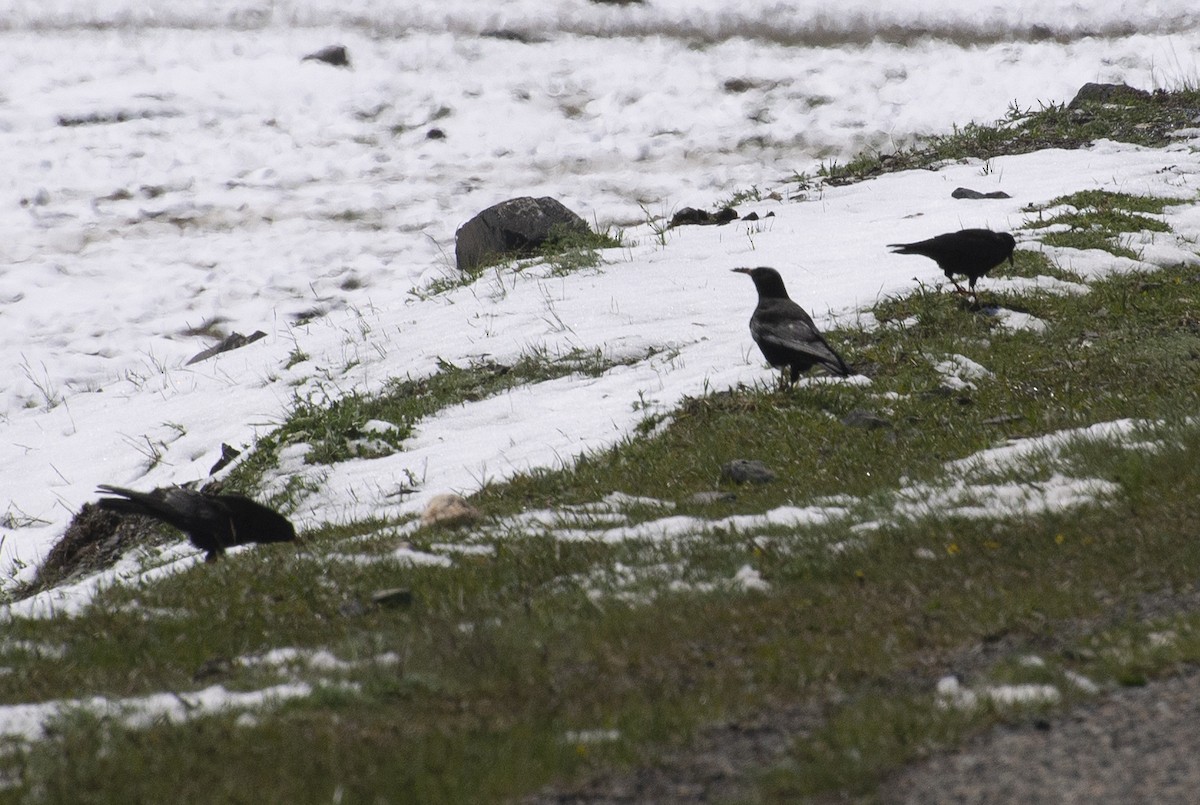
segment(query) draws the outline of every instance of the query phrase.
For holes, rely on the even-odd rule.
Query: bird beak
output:
[[[752,269],[744,267],[737,268],[731,269],[732,272],[736,273],[751,274]]]

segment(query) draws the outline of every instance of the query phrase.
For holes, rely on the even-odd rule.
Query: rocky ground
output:
[[[957,752],[944,754],[902,772],[881,788],[881,803],[1109,803],[1113,805],[1135,803],[1195,803],[1200,792],[1200,670],[1190,669],[1178,676],[1136,688],[1125,688],[1054,719],[1018,727],[996,727]]]
[[[940,753],[898,771],[882,783],[873,800],[891,805],[961,805],[981,803],[1085,803],[1123,805],[1134,803],[1195,803],[1200,791],[1200,669],[1188,667],[1142,686],[1108,689],[1079,706],[1048,717],[1030,718],[994,727],[956,749]],[[713,725],[701,731],[690,746],[667,752],[660,760],[631,772],[599,772],[578,784],[556,786],[524,800],[527,805],[626,805],[630,803],[696,803],[754,801],[754,784],[760,772],[785,759],[792,740],[806,735],[819,726],[832,704],[827,696],[822,704],[780,706],[753,718]],[[1053,637],[1035,647],[1038,652],[1056,653],[1076,644],[1082,636],[1118,623],[1153,620],[1200,610],[1200,584],[1187,589],[1146,596],[1131,607],[1115,606],[1102,620],[1062,624]],[[897,687],[934,686],[939,667],[967,680],[1010,656],[1031,650],[1029,644],[1010,637],[947,657],[930,658],[928,669],[896,679]],[[836,794],[816,800],[822,804],[857,800]]]

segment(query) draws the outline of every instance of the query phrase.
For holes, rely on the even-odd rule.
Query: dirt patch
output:
[[[993,728],[960,749],[938,754],[900,770],[883,783],[877,795],[882,801],[903,803],[1084,802],[1089,777],[1073,773],[1071,764],[1084,762],[1097,741],[1105,742],[1106,756],[1089,762],[1088,769],[1096,771],[1103,796],[1091,802],[1192,802],[1200,781],[1200,681],[1200,669],[1190,669],[1179,678],[1104,693],[1088,703],[1048,719],[1043,716]],[[697,803],[753,800],[758,776],[786,759],[792,743],[817,731],[837,706],[836,696],[821,701],[779,706],[745,718],[701,728],[687,746],[668,750],[659,758],[632,769],[597,770],[585,778],[560,782],[520,801],[526,805],[624,805],[628,803]],[[1099,617],[1058,622],[1039,634],[1002,633],[954,651],[933,651],[918,658],[914,666],[874,684],[897,693],[933,689],[939,678],[952,673],[968,684],[1007,658],[1032,653],[1071,655],[1088,636],[1123,623],[1153,621],[1200,610],[1200,583],[1183,588],[1144,595],[1132,601],[1111,600]],[[1134,744],[1158,755],[1161,774],[1148,759],[1135,772],[1121,763]],[[810,801],[830,804],[847,800],[833,791]],[[1024,778],[1022,770],[1037,765],[1038,774]]]
[[[563,805],[567,803],[588,803],[592,805],[612,805],[634,803],[676,804],[739,801],[751,791],[758,775],[783,758],[796,737],[806,735],[824,722],[823,705],[814,703],[806,705],[786,705],[751,718],[734,720],[702,728],[687,748],[667,752],[655,762],[633,770],[617,771],[598,771],[585,779],[548,788],[521,801],[526,805]]]
[[[59,585],[70,582],[112,566],[128,551],[138,546],[162,544],[169,541],[152,519],[139,516],[121,516],[101,510],[95,504],[87,503],[73,518],[63,535],[50,551],[42,565],[38,569],[37,578],[17,596],[22,598]]]

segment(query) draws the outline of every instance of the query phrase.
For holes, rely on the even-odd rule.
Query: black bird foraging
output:
[[[896,254],[916,254],[932,258],[944,272],[959,293],[975,295],[975,287],[977,280],[1006,259],[1013,265],[1013,253],[1016,241],[1010,233],[993,231],[985,229],[965,229],[957,232],[942,234],[926,240],[904,244],[889,244]],[[962,288],[954,278],[954,274],[965,275],[969,281],[969,291]]]
[[[98,490],[116,497],[102,497],[97,504],[100,509],[116,513],[148,516],[166,523],[186,533],[194,545],[206,552],[206,562],[213,562],[228,548],[242,544],[292,541],[296,539],[295,528],[286,518],[269,508],[240,495],[203,493],[180,487],[165,487],[145,493],[113,486],[101,485]]]
[[[827,343],[806,311],[789,298],[781,276],[775,269],[768,267],[731,269],[737,273],[747,274],[754,282],[758,295],[758,302],[750,320],[751,335],[770,365],[782,369],[781,386],[793,386],[801,374],[818,364],[834,375],[845,376],[852,374],[852,370]]]

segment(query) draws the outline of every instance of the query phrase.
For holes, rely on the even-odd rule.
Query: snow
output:
[[[973,119],[990,123],[1008,109],[1068,100],[1084,82],[1118,80],[1149,88],[1195,79],[1200,13],[1188,2],[1018,2],[980,7],[935,0],[880,9],[871,3],[658,3],[622,8],[576,1],[349,3],[131,0],[0,0],[0,143],[7,165],[0,187],[0,363],[0,578],[25,581],[99,482],[145,488],[205,478],[224,444],[247,445],[284,419],[294,399],[376,391],[390,378],[427,375],[439,365],[581,349],[640,359],[596,377],[565,377],[452,408],[424,421],[396,455],[321,467],[303,464],[304,445],[289,447],[279,472],[301,474],[319,488],[292,515],[300,526],[417,513],[435,493],[470,491],[530,468],[558,466],[627,437],[646,416],[668,413],[683,396],[770,378],[745,331],[754,291],[733,266],[775,265],[820,325],[854,318],[875,299],[942,278],[933,262],[889,255],[883,245],[968,226],[1018,227],[1026,205],[1088,187],[1193,199],[1200,184],[1200,160],[1185,140],[1163,151],[1103,142],[1084,152],[1053,151],[902,174],[793,199],[794,178],[867,147],[887,148]],[[454,230],[487,205],[518,195],[552,195],[600,227],[622,231],[627,246],[604,254],[608,265],[559,278],[539,269],[493,271],[472,286],[433,296],[414,292],[453,275]],[[657,234],[647,220],[688,205],[705,207],[753,187],[763,195],[740,206],[775,218]],[[1200,214],[1179,206],[1164,214],[1180,236],[1146,235],[1142,259],[1194,261]],[[1142,264],[1101,252],[1046,251],[1085,278]],[[686,518],[665,517],[645,525],[614,524],[605,540],[695,530]],[[220,335],[260,330],[267,338],[194,365],[186,362]],[[338,69],[299,58],[334,41],[349,47],[353,69]],[[185,549],[150,571],[131,559],[120,578],[172,572],[192,560]],[[1008,200],[965,202],[949,198],[955,186],[1009,192]],[[126,122],[61,127],[58,119],[119,113]],[[776,526],[838,515],[834,511],[775,512]],[[61,599],[24,605],[20,613],[70,609]],[[1069,494],[1051,490],[1046,506],[1066,505]],[[416,495],[394,494],[420,478]]]
[[[1009,706],[1051,704],[1057,703],[1063,696],[1056,686],[1045,684],[1006,684],[986,685],[975,688],[964,687],[954,676],[945,676],[937,682],[936,689],[939,703],[944,707],[953,707],[961,709],[973,709],[988,701],[997,706]]]
[[[219,685],[187,693],[163,692],[143,696],[118,699],[96,696],[83,699],[59,700],[24,704],[0,705],[0,736],[34,741],[42,738],[46,723],[69,712],[86,712],[97,717],[114,719],[130,727],[139,728],[158,723],[180,723],[192,718],[229,710],[259,708],[280,703],[288,699],[307,697],[313,691],[309,685],[301,683],[287,683],[255,691],[230,691]]]

